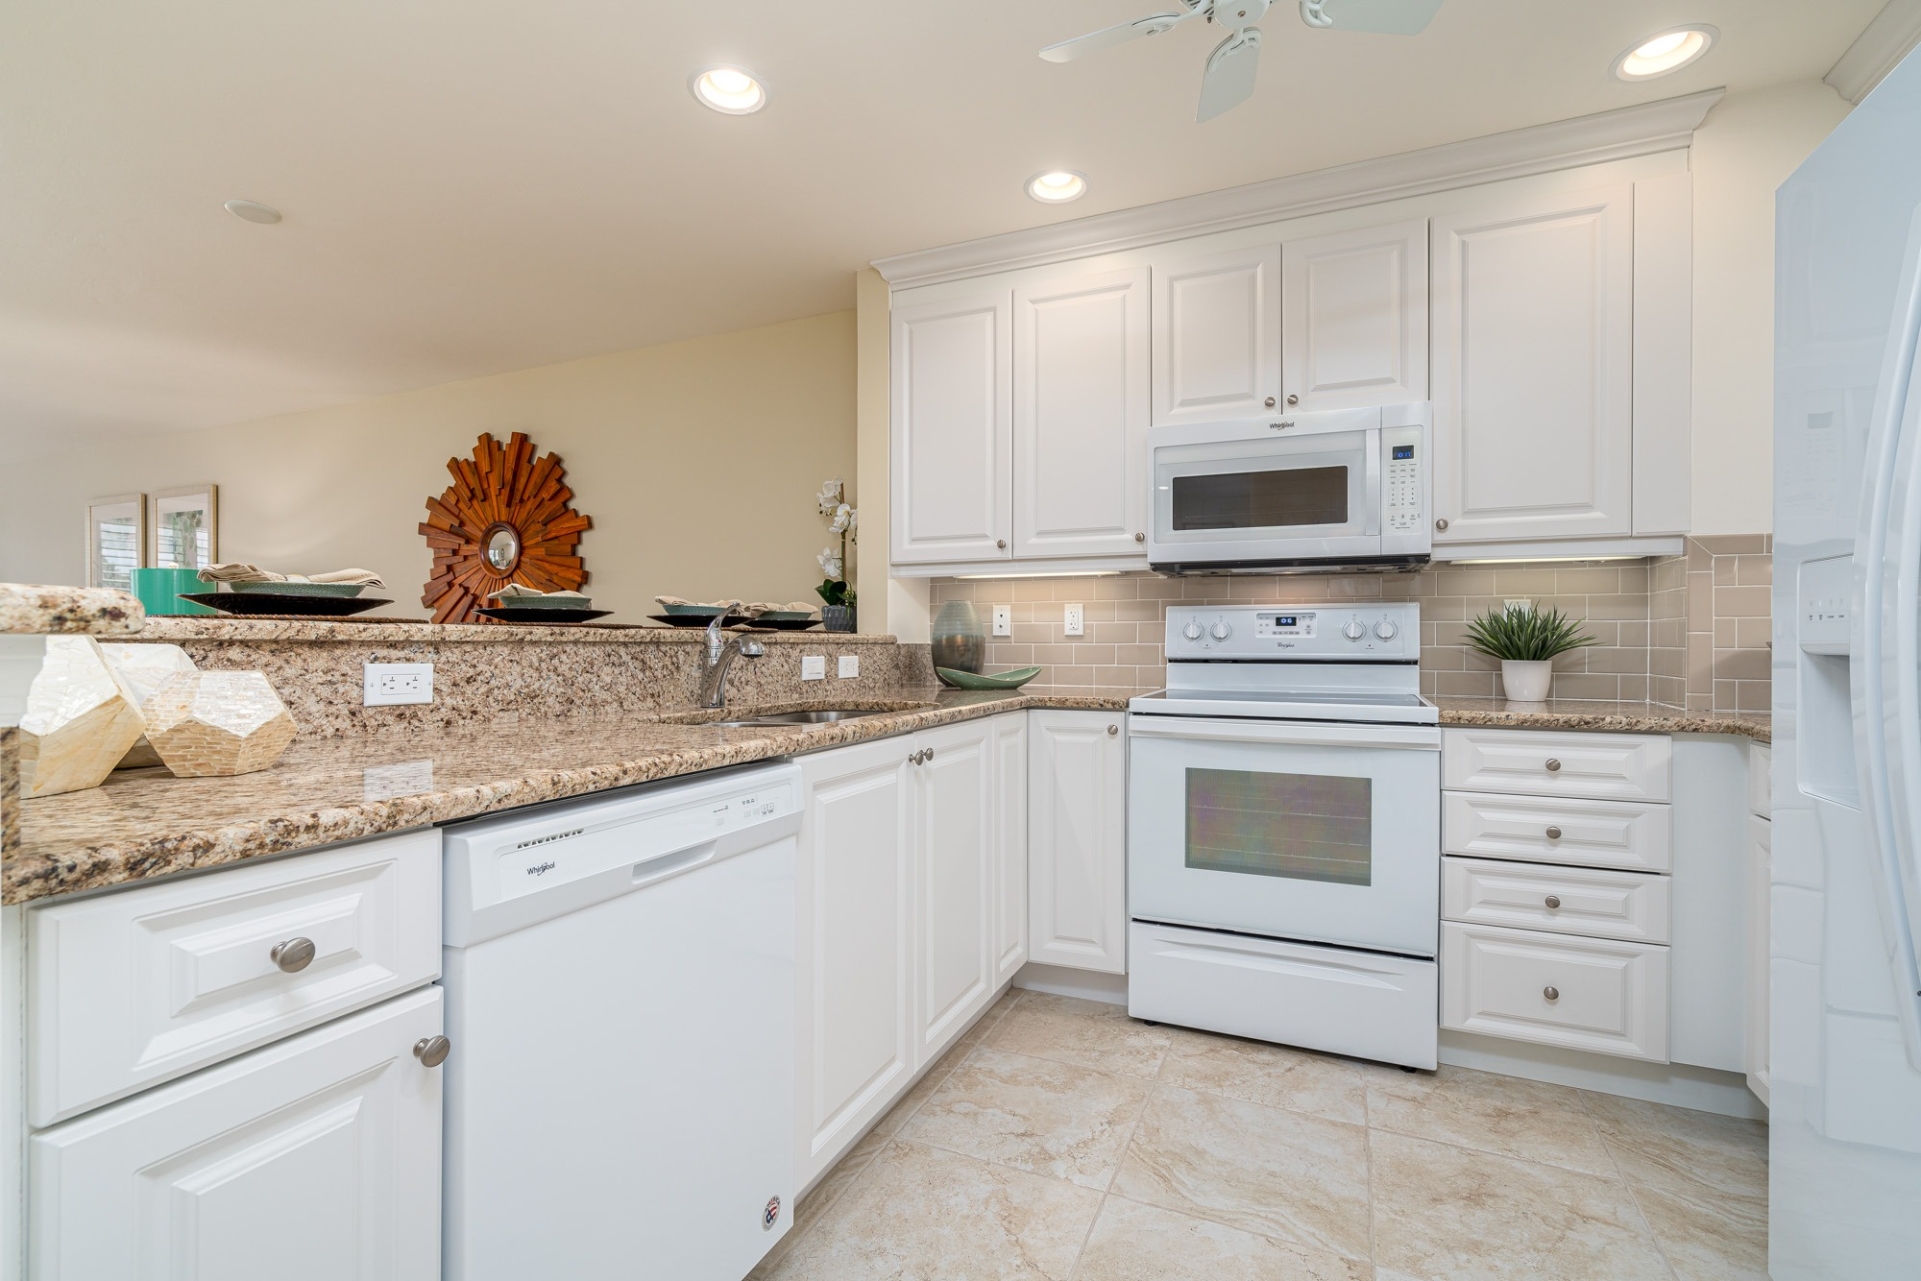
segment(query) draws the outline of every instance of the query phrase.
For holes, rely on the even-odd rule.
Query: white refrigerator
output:
[[[1901,64],[1796,171],[1777,193],[1775,491],[1770,1017],[1771,1123],[1770,1263],[1773,1278],[1921,1278],[1921,806],[1921,310],[1921,55]]]

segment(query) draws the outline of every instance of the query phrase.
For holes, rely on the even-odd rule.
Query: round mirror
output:
[[[484,556],[490,567],[499,572],[505,573],[511,570],[517,562],[521,550],[519,537],[516,531],[510,527],[502,525],[492,530],[484,540]]]

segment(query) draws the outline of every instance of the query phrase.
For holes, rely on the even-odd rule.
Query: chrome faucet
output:
[[[728,603],[716,614],[706,629],[699,707],[706,709],[717,709],[725,706],[725,680],[735,656],[757,659],[765,654],[765,646],[760,640],[750,637],[724,635],[722,629],[727,616],[742,603],[737,600]]]

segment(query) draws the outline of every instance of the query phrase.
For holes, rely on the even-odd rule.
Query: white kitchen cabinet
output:
[[[1114,973],[1126,971],[1125,811],[1126,751],[1123,713],[1040,709],[1030,713],[1029,959],[1048,964]]]
[[[441,991],[429,986],[37,1133],[29,1141],[31,1275],[39,1281],[97,1281],[101,1278],[167,1277],[187,1281],[251,1281],[264,1276],[299,1281],[412,1281],[439,1276],[442,1073],[414,1057],[415,1044],[442,1031]]]
[[[1446,921],[1442,922],[1442,1027],[1659,1062],[1668,1062],[1668,947]]]
[[[1765,1105],[1770,1099],[1770,1036],[1771,838],[1771,819],[1750,815],[1748,819],[1748,842],[1745,956],[1746,996],[1743,1069],[1750,1089]]]
[[[1440,213],[1433,219],[1433,386],[1435,551],[1449,544],[1632,536],[1634,476],[1634,202],[1631,182],[1589,190],[1545,195],[1505,191],[1470,209]]]
[[[1260,415],[1277,407],[1281,393],[1281,246],[1276,242],[1239,249],[1198,254],[1176,248],[1151,260],[1152,300],[1153,423],[1158,424],[1205,422]]]
[[[1149,413],[1148,270],[1140,268],[1078,274],[1016,289],[1013,296],[1013,557],[1144,557],[1147,497],[1145,438]]]
[[[998,773],[992,721],[975,720],[917,733],[912,740],[922,759],[913,772],[919,906],[917,1063],[928,1061],[988,1003],[994,991],[995,960],[990,942],[995,903],[997,829],[994,784]]]
[[[997,716],[991,721],[995,776],[994,795],[996,799],[992,942],[995,989],[1010,981],[1028,958],[1028,819],[1028,712]]]
[[[978,293],[952,300],[897,308],[892,313],[891,376],[892,560],[902,563],[979,562],[1010,557],[1012,494],[1012,294],[1007,287],[985,287]]]
[[[1284,242],[1282,246],[1282,372],[1283,406],[1305,412],[1403,403],[1428,399],[1428,223],[1422,218]]]
[[[909,1084],[916,1069],[914,1019],[916,833],[913,822],[912,739],[901,736],[800,757],[805,801],[797,864],[797,1057],[797,1182],[803,1187],[827,1168]]]

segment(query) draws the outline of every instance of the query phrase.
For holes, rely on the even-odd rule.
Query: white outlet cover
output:
[[[999,637],[1006,637],[1011,636],[1011,605],[994,605],[992,609],[992,635]]]
[[[432,704],[433,663],[378,663],[368,662],[363,665],[363,706]]]
[[[1072,637],[1084,636],[1084,606],[1079,603],[1066,604],[1064,611],[1064,627],[1065,635]]]
[[[838,655],[838,677],[843,678],[856,678],[859,674],[859,655]]]
[[[803,655],[801,661],[801,680],[825,680],[826,659],[824,655]]]

